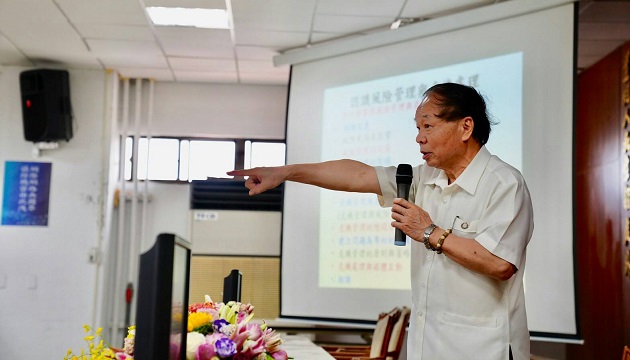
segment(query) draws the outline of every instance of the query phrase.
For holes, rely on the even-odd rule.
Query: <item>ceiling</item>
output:
[[[381,31],[390,31],[390,24],[398,18],[433,18],[476,7],[491,6],[500,1],[476,0],[254,0],[0,0],[0,70],[5,66],[50,67],[89,69],[115,69],[124,77],[152,78],[161,81],[202,82],[241,84],[288,84],[289,66],[274,67],[272,58],[284,51],[310,46],[335,39]],[[581,1],[579,5],[578,70],[585,69],[630,39],[630,1]],[[225,30],[154,26],[144,10],[148,6],[192,7],[228,9],[232,17],[232,28]]]

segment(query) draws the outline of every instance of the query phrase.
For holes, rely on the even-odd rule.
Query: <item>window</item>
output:
[[[245,147],[244,168],[249,168],[265,166],[280,166],[285,164],[286,150],[286,146],[284,143],[268,142],[254,142],[247,140],[249,141],[245,141]]]
[[[235,161],[235,141],[198,141],[190,141],[188,175],[188,180],[204,180],[209,177],[222,178],[227,178],[226,172],[234,169]]]
[[[226,175],[227,171],[237,168],[247,168],[259,166],[276,166],[285,164],[285,155],[286,145],[282,142],[273,141],[233,140],[216,140],[165,138],[150,138],[143,137],[138,140],[137,161],[134,161],[133,137],[128,137],[126,141],[125,156],[125,180],[131,180],[134,166],[137,166],[137,179],[142,180],[175,181],[184,182],[195,180],[203,180],[209,177],[222,178],[230,178]]]

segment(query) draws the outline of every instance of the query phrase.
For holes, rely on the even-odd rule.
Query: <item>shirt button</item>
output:
[[[424,288],[425,287],[425,283],[421,283],[421,287]]]
[[[427,255],[427,260],[431,260],[431,255]]]
[[[418,316],[422,317],[423,316],[423,312],[421,310],[418,314]]]
[[[447,198],[443,198],[442,201],[443,204],[445,204],[449,201],[448,200]]]

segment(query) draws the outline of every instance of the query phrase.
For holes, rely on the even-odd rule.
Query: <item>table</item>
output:
[[[281,347],[287,352],[288,356],[293,358],[296,360],[331,360],[335,359],[321,347],[315,344],[309,338],[299,335],[282,335],[282,343]]]

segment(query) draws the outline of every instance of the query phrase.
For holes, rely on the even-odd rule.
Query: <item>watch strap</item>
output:
[[[430,236],[437,227],[436,225],[432,223],[425,229],[423,236],[423,242],[426,248],[430,250],[434,250],[430,244],[429,239]]]

